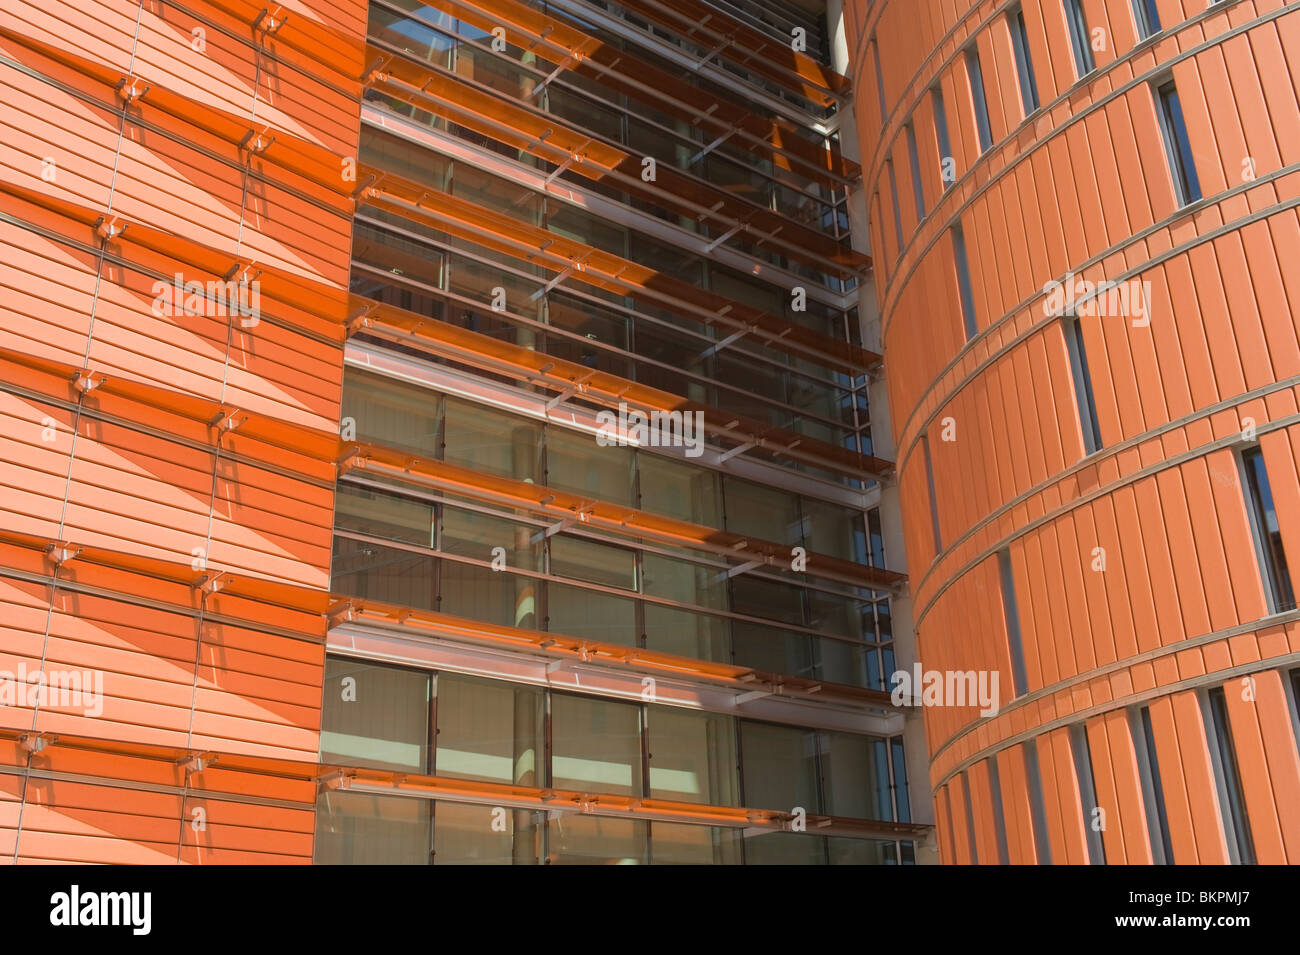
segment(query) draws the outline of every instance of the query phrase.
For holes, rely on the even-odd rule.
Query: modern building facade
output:
[[[928,669],[1001,672],[1004,706],[990,719],[969,708],[927,709],[925,720],[941,858],[960,863],[1276,863],[1300,861],[1297,695],[1300,662],[1295,566],[1300,549],[1300,430],[1296,391],[1300,369],[1297,192],[1300,175],[1300,5],[1272,0],[995,0],[946,2],[855,2],[846,11],[864,179],[920,657]]]
[[[1296,183],[1300,182],[1300,5],[1272,0],[855,0],[827,5],[811,0],[456,0],[257,4],[236,0],[14,2],[0,14],[0,231],[0,855],[13,862],[791,864],[1284,862],[1298,857],[1300,630],[1293,568],[1300,546]],[[890,691],[912,670],[997,679],[996,707]]]
[[[249,4],[239,0],[11,3],[0,17],[5,134],[0,140],[0,228],[4,228],[0,502],[0,849],[11,861],[911,864],[934,856],[929,793],[920,717],[891,703],[888,675],[914,661],[899,512],[870,283],[871,264],[850,235],[860,171],[854,160],[842,28],[804,4],[462,0]]]

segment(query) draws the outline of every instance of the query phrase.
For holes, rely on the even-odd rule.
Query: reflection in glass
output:
[[[732,806],[739,804],[738,791],[735,725],[733,718],[723,715],[696,712],[667,706],[650,706],[647,717],[648,742],[650,757],[650,788],[652,797],[682,802]]]

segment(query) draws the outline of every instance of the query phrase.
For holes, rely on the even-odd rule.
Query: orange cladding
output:
[[[0,857],[13,862],[310,862],[316,789],[310,773],[287,779],[273,761],[314,766],[318,750],[340,395],[366,4],[295,0],[269,8],[239,0],[17,2],[0,12],[0,212],[0,713]]]
[[[1282,807],[1300,803],[1295,687],[1300,666],[1300,614],[1293,608],[1300,551],[1300,77],[1300,5],[1274,0],[1157,0],[1152,24],[1131,0],[856,0],[846,12],[861,153],[920,657],[926,669],[999,672],[1002,707],[986,718],[974,707],[930,707],[924,713],[942,856],[948,862],[1300,862],[1296,825]],[[1266,472],[1269,502],[1246,475]]]

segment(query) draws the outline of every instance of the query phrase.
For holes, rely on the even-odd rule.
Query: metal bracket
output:
[[[47,545],[46,553],[56,566],[60,567],[74,560],[80,555],[82,548],[61,541]]]
[[[117,83],[115,89],[116,93],[127,104],[133,103],[146,95],[152,87],[144,82],[137,76],[123,76]]]

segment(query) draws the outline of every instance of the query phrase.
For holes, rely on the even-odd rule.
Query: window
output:
[[[1093,454],[1102,448],[1103,444],[1100,432],[1098,415],[1093,392],[1085,347],[1079,320],[1073,316],[1063,319],[1063,327],[1071,369],[1078,412],[1081,425],[1085,456]]]
[[[1031,823],[1034,837],[1036,858],[1039,865],[1051,865],[1052,860],[1040,771],[1037,743],[1037,739],[1029,739],[1021,747],[1024,761],[1030,805]]]
[[[430,861],[432,835],[431,802],[399,796],[384,796],[334,790],[322,795],[317,805],[314,862],[319,865],[427,865]]]
[[[1067,26],[1070,36],[1078,79],[1083,79],[1096,68],[1092,53],[1089,30],[1080,0],[1063,0]]]
[[[934,117],[935,131],[940,163],[940,172],[942,187],[945,191],[955,180],[955,161],[951,149],[945,107],[941,89],[937,86],[930,91]]]
[[[642,780],[641,712],[639,706],[593,698],[556,693],[551,695],[551,786],[562,789],[636,796],[644,795]]]
[[[1008,22],[1016,61],[1023,107],[1026,117],[1038,109],[1040,102],[1033,71],[1027,28],[1022,7],[1017,7],[1007,13]]]
[[[327,659],[324,678],[321,737],[321,760],[346,765],[422,773],[428,770],[431,684],[429,672],[367,663],[359,660],[332,657]]]
[[[931,454],[928,435],[923,434],[921,438],[923,457],[926,474],[931,516],[934,547],[936,558],[942,549],[941,532]]]
[[[904,235],[901,217],[901,211],[893,160],[887,160],[885,164],[887,169],[890,187],[897,248],[897,255],[901,257],[904,246]]]
[[[1095,819],[1095,811],[1099,806],[1092,767],[1086,725],[1082,722],[1071,725],[1069,732],[1070,747],[1078,783],[1085,835],[1087,842],[1089,862],[1095,865],[1104,865],[1106,860],[1103,840]]]
[[[894,814],[887,783],[889,776],[888,757],[882,741],[866,736],[841,732],[829,731],[819,734],[822,750],[822,771],[826,814],[878,820],[893,820]],[[886,785],[883,789],[879,784],[882,778]]]
[[[650,795],[655,798],[708,805],[735,806],[739,804],[735,723],[733,718],[725,715],[698,713],[670,706],[650,706],[647,713],[647,731]]]
[[[750,808],[790,811],[795,807],[801,807],[811,814],[817,812],[819,804],[815,732],[807,729],[741,720],[740,725],[740,743],[744,790],[743,805]]]
[[[435,753],[435,773],[443,777],[480,780],[529,786],[543,786],[543,771],[545,724],[543,691],[535,687],[443,673],[437,679],[437,741]]]
[[[1197,176],[1190,142],[1175,82],[1171,80],[1157,87],[1156,94],[1159,120],[1178,200],[1182,206],[1198,201],[1202,196]]]
[[[998,852],[998,864],[1003,865],[1009,864],[1009,852],[1005,818],[997,759],[995,754],[987,759],[991,800],[993,808],[994,821]]]
[[[888,112],[884,86],[883,74],[877,39],[873,38],[871,43],[881,120],[882,126],[888,117]]]
[[[1296,609],[1297,604],[1282,540],[1279,521],[1262,451],[1258,446],[1243,452],[1241,460],[1244,476],[1243,484],[1247,497],[1248,510],[1265,589],[1271,612],[1278,613]]]
[[[978,852],[971,792],[971,781],[969,775],[966,771],[962,771],[960,775],[962,782],[963,800],[969,852],[972,865],[979,865]]]
[[[918,223],[925,218],[926,213],[925,202],[922,184],[918,149],[914,126],[909,122],[904,128],[909,156],[909,164],[912,181],[915,207]]]
[[[1027,673],[1024,656],[1014,579],[1009,550],[1005,548],[998,552],[998,567],[1010,656],[1012,664],[1013,688],[1016,696],[1020,696],[1027,692]]]
[[[1159,769],[1159,765],[1149,707],[1142,707],[1130,713],[1130,730],[1137,758],[1139,776],[1142,786],[1148,833],[1153,855],[1153,862],[1159,865],[1172,864],[1174,859]]]
[[[1154,35],[1162,30],[1158,12],[1156,0],[1133,0],[1134,15],[1139,37],[1145,39]]]
[[[1211,754],[1230,857],[1232,864],[1256,864],[1256,859],[1238,764],[1234,746],[1224,690],[1219,686],[1208,690],[1202,702],[1208,728],[1212,730]]]
[[[965,335],[967,342],[978,334],[970,271],[963,231],[959,225],[954,225],[951,230],[953,249]]]
[[[440,457],[442,413],[442,396],[423,387],[399,382],[379,375],[349,370],[345,372],[342,396],[342,417],[354,419],[357,440],[378,443],[429,458]]]
[[[967,49],[965,56],[977,133],[982,153],[992,146],[992,136],[981,66],[977,49],[973,46]]]

